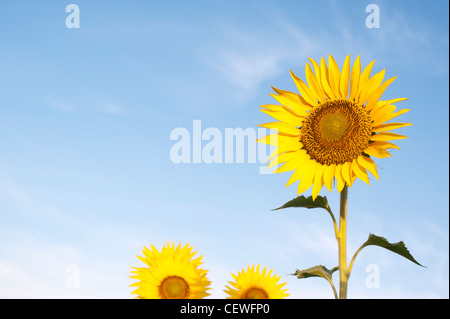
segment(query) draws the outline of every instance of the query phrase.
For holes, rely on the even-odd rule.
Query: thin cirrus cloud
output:
[[[311,39],[293,25],[281,19],[272,20],[272,31],[263,35],[253,30],[243,30],[228,24],[222,27],[221,43],[203,50],[204,61],[211,70],[218,74],[220,78],[235,90],[238,97],[254,97],[263,81],[270,80],[284,72],[291,66],[303,60],[317,50],[318,45]],[[242,102],[246,102],[245,98]]]
[[[97,110],[103,113],[114,115],[117,115],[125,113],[125,109],[122,107],[116,104],[108,103],[103,103],[105,104],[100,104]]]
[[[67,113],[71,113],[98,112],[111,115],[119,115],[127,113],[124,107],[114,102],[106,101],[102,99],[98,101],[90,101],[83,103],[75,103],[66,99],[58,99],[53,97],[46,100],[46,104],[51,108],[57,111]]]
[[[74,105],[66,101],[58,99],[53,98],[49,98],[47,102],[47,105],[51,108],[58,111],[71,113],[76,111],[76,109]]]

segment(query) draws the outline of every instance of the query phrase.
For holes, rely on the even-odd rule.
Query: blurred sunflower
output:
[[[271,94],[281,105],[263,105],[261,110],[278,121],[259,125],[277,131],[256,141],[278,147],[270,156],[268,168],[278,164],[283,164],[275,172],[294,171],[285,187],[299,180],[297,195],[312,187],[312,195],[315,200],[324,184],[330,192],[335,177],[338,191],[341,192],[345,185],[351,186],[357,177],[369,184],[368,171],[379,179],[377,169],[372,157],[381,158],[392,156],[387,150],[400,147],[388,141],[407,138],[405,136],[387,131],[410,125],[410,123],[385,123],[392,119],[409,111],[409,108],[396,111],[395,103],[408,99],[403,98],[379,100],[387,87],[394,81],[395,76],[383,82],[385,74],[384,69],[370,78],[370,74],[375,61],[372,61],[362,72],[359,55],[350,69],[350,55],[346,58],[341,71],[333,57],[329,54],[328,67],[323,56],[319,64],[311,58],[312,69],[307,62],[305,72],[308,85],[299,78],[291,71],[291,75],[300,94],[273,88],[276,94]]]
[[[137,298],[144,299],[199,299],[210,295],[206,292],[209,288],[210,282],[206,277],[208,271],[197,268],[202,264],[201,260],[203,256],[193,259],[196,252],[192,252],[192,248],[187,243],[182,249],[180,243],[177,248],[173,242],[171,246],[169,242],[162,249],[160,253],[152,244],[150,249],[144,247],[143,251],[144,257],[136,256],[148,266],[143,268],[131,267],[136,270],[131,272],[136,274],[130,277],[140,281],[129,285],[137,288],[131,294],[138,294]]]
[[[228,295],[227,299],[281,299],[290,295],[286,293],[287,289],[281,289],[287,283],[279,284],[278,283],[281,277],[271,274],[273,270],[268,271],[266,266],[260,274],[259,265],[257,265],[256,270],[254,266],[248,266],[247,271],[243,270],[236,275],[232,274],[235,282],[228,281],[234,288],[227,286],[225,287],[229,290],[224,290]]]

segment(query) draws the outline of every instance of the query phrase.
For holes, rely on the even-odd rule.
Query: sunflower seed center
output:
[[[349,125],[349,120],[345,114],[338,110],[338,111],[326,114],[320,119],[319,128],[324,139],[329,140],[327,141],[333,142],[341,140],[347,132]]]
[[[363,153],[364,150],[368,147],[372,130],[370,117],[364,107],[358,105],[347,99],[333,99],[325,102],[314,108],[306,117],[301,128],[300,135],[300,140],[310,157],[323,165],[340,164],[347,162],[351,162]]]
[[[253,288],[250,288],[243,294],[242,299],[269,299],[269,295],[268,294],[264,289],[256,287],[251,287]]]
[[[190,290],[188,284],[184,278],[177,276],[168,276],[162,281],[159,287],[159,292],[161,299],[186,299],[189,295]]]

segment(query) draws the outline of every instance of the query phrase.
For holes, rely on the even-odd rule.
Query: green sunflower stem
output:
[[[347,209],[347,205],[348,187],[346,184],[341,192],[340,199],[340,208],[339,231],[338,249],[339,251],[339,272],[340,280],[339,299],[347,299],[347,293],[348,275],[347,271],[346,250],[346,231]]]

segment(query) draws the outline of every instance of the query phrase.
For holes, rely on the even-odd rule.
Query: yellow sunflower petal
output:
[[[305,116],[301,115],[297,112],[286,105],[271,104],[267,104],[265,105],[261,105],[262,108],[261,111],[265,110],[266,111],[275,112],[288,113],[286,114],[292,116],[293,121],[293,125],[297,126],[298,123],[302,122],[305,117]],[[308,114],[305,111],[304,114]]]
[[[364,167],[361,167],[358,163],[357,159],[354,159],[351,165],[352,166],[352,170],[356,175],[358,178],[362,180],[369,185],[370,185],[369,178],[367,172]]]
[[[408,98],[394,98],[396,99],[383,100],[388,104],[392,104],[402,101],[408,100]]]
[[[379,121],[380,120],[394,112],[396,110],[396,106],[392,104],[385,104],[384,106],[378,107],[374,110],[370,112],[370,116],[373,122]]]
[[[276,170],[275,169],[274,173],[278,173],[291,171],[297,169],[299,165],[299,162],[309,158],[304,150],[299,150],[291,154],[291,158],[287,161],[280,167]]]
[[[324,173],[324,182],[327,189],[331,192],[332,186],[332,185],[334,178],[336,168],[336,164],[332,164],[328,166],[327,167]]]
[[[347,98],[348,94],[349,85],[350,73],[350,55],[347,55],[347,56],[344,62],[340,79],[340,96],[343,98]]]
[[[322,56],[321,60],[321,64],[320,68],[321,78],[322,88],[323,86],[324,91],[328,98],[333,98],[336,96],[333,91],[329,83],[329,74],[327,66],[324,58]]]
[[[394,140],[403,139],[407,138],[407,136],[401,135],[395,133],[387,132],[381,132],[371,137],[371,141],[385,141]]]
[[[262,108],[260,109],[261,111],[265,110],[276,111],[281,111],[279,110],[283,107],[281,105],[275,104],[266,104],[259,106]]]
[[[352,183],[351,176],[351,163],[349,162],[345,162],[342,167],[342,168],[341,172],[344,179],[348,186],[351,187]]]
[[[285,95],[268,94],[270,95],[280,103],[279,108],[274,108],[273,106],[269,109],[279,110],[282,108],[292,114],[298,117],[307,115],[307,113],[308,109],[303,105],[298,102],[293,100]]]
[[[385,69],[383,69],[383,70],[374,75],[373,77],[368,80],[361,94],[359,99],[359,103],[364,104],[366,103],[375,90],[379,87],[383,80],[385,75]]]
[[[324,184],[323,174],[325,169],[325,166],[320,164],[317,164],[316,171],[314,175],[314,181],[312,191],[312,197],[314,201],[318,195]]]
[[[381,147],[373,146],[368,146],[370,147],[366,148],[364,152],[369,155],[372,156],[379,158],[382,158],[391,157],[391,154]]]
[[[357,178],[357,176],[353,170],[351,170],[351,179],[352,185],[354,183]]]
[[[305,116],[306,114],[311,108],[307,103],[300,95],[290,92],[277,89],[272,87],[278,95],[274,94],[269,94],[278,101],[281,105],[285,106],[289,106],[292,112],[300,116]]]
[[[278,89],[272,86],[272,89],[278,94],[282,96],[284,96],[292,100],[297,104],[301,106],[304,109],[309,110],[312,108],[311,107],[307,101],[300,95],[296,93],[288,91]]]
[[[321,69],[317,62],[314,60],[310,58],[309,59],[313,66],[315,74],[317,80],[317,84],[321,94],[322,94],[323,97],[328,98],[332,98],[328,94],[323,86],[322,79],[322,74]]]
[[[287,106],[291,109],[294,110],[298,107],[299,101],[297,101],[286,95],[270,93],[269,95],[273,97],[276,100],[282,105]]]
[[[360,77],[358,88],[358,90],[356,94],[356,102],[362,104],[360,98],[362,92],[365,88],[367,83],[369,80],[371,71],[375,62],[375,60],[374,60],[367,65]]]
[[[397,149],[399,150],[401,148],[396,145],[392,143],[384,141],[377,141],[370,143],[369,147],[370,146],[377,147],[380,147],[384,149]]]
[[[306,110],[306,109],[302,107],[302,108],[291,109],[290,107],[283,105],[281,105],[281,106],[285,112],[289,113],[296,118],[298,118],[298,119],[301,123],[303,120],[307,115],[309,110]]]
[[[287,123],[281,122],[271,122],[263,124],[258,125],[258,126],[270,129],[277,131],[286,135],[297,136],[301,135],[300,134],[300,130],[292,125]]]
[[[267,160],[267,164],[274,157],[279,155],[285,152],[289,152],[296,151],[302,148],[302,144],[297,140],[292,138],[280,144],[273,150],[273,151]],[[265,143],[264,139],[263,141],[260,141],[260,143]],[[258,141],[259,140],[255,141],[258,142]]]
[[[357,94],[360,80],[361,73],[361,69],[360,56],[358,55],[353,65],[353,67],[351,73],[351,80],[350,93],[349,97],[351,101],[352,100],[355,99]]]
[[[278,89],[273,86],[270,87],[278,94],[278,95],[287,97],[288,98],[296,103],[303,104],[304,104],[304,100],[302,100],[301,96],[296,93],[290,91]]]
[[[337,188],[338,192],[341,192],[345,185],[345,181],[342,174],[342,169],[343,165],[337,165],[335,171],[335,175],[337,183]]]
[[[385,105],[393,104],[402,101],[407,100],[407,98],[395,98],[397,99],[384,100],[380,100],[377,102],[376,102],[374,107],[369,111],[374,112],[379,108],[382,107]]]
[[[295,127],[299,127],[301,125],[302,119],[299,117],[295,116],[284,110],[279,110],[277,111],[265,109],[261,109],[262,112],[267,114],[268,115],[281,122],[289,123]]]
[[[296,148],[298,149],[290,150],[276,154],[274,155],[272,160],[268,166],[268,168],[270,168],[278,164],[281,164],[287,162],[288,160],[295,159],[293,160],[300,163],[305,157],[307,151],[300,149]],[[306,156],[307,160],[308,159],[310,157]]]
[[[277,133],[271,133],[273,134],[269,134],[257,140],[255,142],[262,143],[269,145],[276,146],[279,144],[279,140],[281,136]]]
[[[334,96],[339,97],[341,97],[339,87],[340,89],[340,78],[341,76],[339,68],[336,62],[333,57],[330,54],[328,64],[329,69],[328,73],[330,85],[334,94]]]
[[[372,110],[373,106],[374,108],[376,104],[379,100],[386,89],[396,78],[397,77],[393,77],[387,80],[382,84],[371,94],[369,98],[366,106],[366,110]]]
[[[297,190],[297,194],[300,194],[304,192],[311,187],[311,186],[313,182],[314,176],[318,163],[313,160],[312,160],[305,162],[303,166],[304,174],[300,180],[299,185]]]
[[[374,132],[383,132],[392,130],[412,125],[411,123],[385,123],[387,124],[382,124],[375,127],[373,129]]]
[[[309,105],[313,106],[317,105],[317,101],[314,97],[314,95],[307,85],[299,78],[294,74],[291,69],[291,75],[297,87],[297,88],[305,100],[307,101]]]
[[[275,157],[273,159],[268,165],[267,168],[270,168],[277,165],[287,162],[289,160],[294,156],[295,156],[296,151],[292,151],[288,152],[282,153]]]
[[[371,158],[362,155],[357,158],[358,165],[359,164],[361,164],[359,165],[372,173],[377,180],[379,180],[379,176],[377,170],[376,165]]]
[[[309,64],[307,63],[305,67],[305,72],[306,78],[315,99],[321,102],[325,102],[325,95],[311,68]]]
[[[290,177],[287,182],[285,186],[286,187],[287,187],[296,182],[300,180],[304,174],[304,171],[302,167],[300,166],[307,160],[305,160],[298,164],[300,164],[295,170]],[[309,158],[308,160],[310,160]]]
[[[149,262],[148,262],[146,258],[142,257],[137,255],[136,257],[139,257],[137,258],[141,260],[141,261],[145,263],[149,266],[151,266]]]
[[[377,126],[394,118],[401,115],[406,113],[410,111],[410,109],[402,109],[397,112],[386,115],[383,114],[378,116],[377,118],[373,118],[373,126]]]

